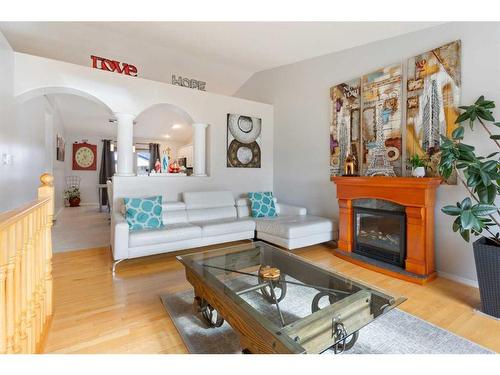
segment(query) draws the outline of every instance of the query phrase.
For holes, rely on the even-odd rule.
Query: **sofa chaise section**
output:
[[[278,216],[272,217],[251,218],[256,223],[256,236],[257,238],[286,248],[290,250],[315,244],[330,241],[337,238],[337,227],[335,222],[329,219],[317,216],[307,215],[307,208],[299,207],[278,203],[274,197],[276,209]],[[239,218],[251,217],[250,201],[246,198],[242,198],[237,201],[237,207]]]

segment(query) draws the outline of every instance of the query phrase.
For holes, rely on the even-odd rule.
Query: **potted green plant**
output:
[[[408,163],[411,165],[412,169],[412,176],[417,177],[424,177],[426,172],[425,169],[427,163],[426,159],[422,158],[417,154],[413,154],[408,160]]]
[[[65,198],[69,200],[70,207],[75,207],[79,206],[81,200],[80,199],[80,191],[78,187],[71,187],[65,190]]]
[[[441,158],[439,166],[439,172],[444,178],[448,178],[452,173],[457,173],[458,179],[465,188],[469,195],[455,205],[448,205],[442,208],[443,213],[456,217],[453,223],[453,231],[459,233],[465,241],[470,242],[470,235],[481,236],[473,244],[474,255],[482,307],[482,312],[500,318],[500,255],[499,210],[495,200],[500,194],[500,172],[499,152],[495,152],[485,156],[478,156],[473,146],[463,143],[465,129],[462,123],[467,121],[472,131],[477,120],[488,134],[490,139],[500,148],[499,140],[500,135],[492,134],[490,127],[495,126],[500,128],[500,123],[495,121],[491,109],[495,108],[495,103],[480,96],[474,104],[460,107],[463,111],[455,122],[460,125],[452,132],[451,138],[442,136],[441,151]]]

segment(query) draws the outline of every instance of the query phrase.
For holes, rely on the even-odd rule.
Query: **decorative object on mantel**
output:
[[[262,120],[259,118],[236,114],[227,114],[227,168],[261,168],[261,132]]]
[[[500,231],[499,208],[495,200],[500,194],[500,172],[499,150],[484,157],[477,156],[473,146],[462,143],[465,131],[464,126],[460,124],[467,121],[472,130],[476,119],[500,150],[500,134],[493,134],[488,126],[494,125],[500,128],[500,122],[495,122],[491,109],[495,108],[495,103],[480,96],[473,105],[460,107],[464,111],[456,120],[458,126],[451,134],[451,138],[442,136],[439,172],[445,179],[455,174],[470,196],[453,205],[449,205],[442,208],[443,213],[456,217],[453,226],[453,231],[460,233],[464,240],[469,242],[471,234],[481,237],[473,243],[473,248],[483,312],[500,319]],[[483,236],[484,231],[488,233],[487,237]]]
[[[92,144],[87,143],[87,140],[84,140],[80,143],[77,142],[73,143],[73,157],[72,170],[81,170],[94,171],[96,170],[97,154],[97,146]]]
[[[357,166],[357,161],[354,155],[353,155],[349,153],[345,159],[344,164],[344,172],[343,176],[356,176]]]
[[[348,261],[373,270],[412,282],[422,284],[435,278],[436,276],[434,261],[434,214],[435,192],[443,180],[439,177],[425,178],[374,176],[352,177],[346,177],[334,176],[330,178],[337,186],[337,195],[339,207],[339,231],[338,250],[335,250],[335,254]],[[404,259],[404,268],[393,266],[380,265],[375,262],[368,262],[362,258],[353,254],[354,246],[354,212],[353,201],[365,198],[393,202],[404,207],[406,230],[405,238],[406,252]]]
[[[163,173],[167,173],[168,171],[170,156],[170,151],[171,151],[170,147],[167,147],[167,148],[163,150],[162,160],[161,171]]]
[[[425,177],[426,173],[426,169],[427,160],[420,158],[419,154],[414,154],[408,159],[408,163],[412,168],[412,173],[411,173],[413,177]]]
[[[456,128],[455,122],[459,114],[458,106],[460,101],[461,79],[461,41],[457,40],[409,59],[408,62],[406,127],[406,149],[408,155],[418,154],[422,157],[426,155],[430,158],[427,170],[428,176],[439,176],[438,170],[440,155],[440,134],[449,137]],[[457,177],[454,172],[445,180],[449,184],[457,184]]]
[[[368,167],[365,173],[368,176],[375,176],[379,175],[384,176],[396,176],[393,167],[390,162],[387,155],[386,150],[383,125],[384,121],[383,119],[384,115],[383,113],[384,107],[383,103],[378,103],[376,109],[377,116],[376,131],[376,137],[375,146],[368,152]]]
[[[154,169],[155,173],[159,173],[163,172],[161,170],[161,163],[159,159],[157,158],[154,165]]]
[[[401,109],[402,85],[401,64],[396,64],[379,69],[362,77],[361,96],[361,106],[362,110],[361,123],[362,156],[361,163],[362,174],[373,175],[379,174],[392,176],[397,175],[402,176],[402,158]]]
[[[169,165],[168,172],[176,174],[180,172],[180,168],[177,161],[175,160]]]

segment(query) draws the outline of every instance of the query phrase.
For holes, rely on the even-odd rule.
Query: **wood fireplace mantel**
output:
[[[390,177],[377,176],[373,177],[332,177],[331,179],[337,186],[337,195],[339,207],[339,236],[338,247],[341,252],[350,253],[353,249],[353,215],[352,200],[361,198],[384,199],[405,206],[406,218],[406,234],[407,238],[406,249],[405,270],[420,277],[416,280],[409,280],[421,283],[435,277],[434,252],[434,216],[435,192],[442,180],[437,177],[424,178],[402,177]],[[380,271],[398,277],[398,273]],[[358,260],[354,262],[369,267]],[[351,260],[347,256],[343,259]],[[368,268],[378,268],[372,266]]]

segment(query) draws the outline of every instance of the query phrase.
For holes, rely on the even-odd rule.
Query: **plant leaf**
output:
[[[495,213],[497,210],[496,206],[491,204],[486,204],[480,203],[475,205],[471,208],[471,212],[476,216],[483,216]]]
[[[496,186],[493,184],[488,185],[490,186],[486,186],[482,184],[481,184],[476,187],[476,192],[478,195],[479,199],[481,203],[492,204],[494,201],[496,196],[497,190]]]
[[[467,242],[471,241],[470,240],[470,234],[469,230],[462,230],[464,229],[460,230],[460,233],[463,239]]]
[[[490,139],[496,140],[500,139],[500,135],[492,135],[491,134]]]
[[[470,209],[466,209],[462,211],[460,215],[461,223],[461,227],[464,229],[471,229],[473,226],[474,220],[474,216],[471,210]]]
[[[444,213],[451,216],[458,216],[461,214],[462,210],[462,209],[456,206],[450,205],[448,205],[443,207],[442,206],[441,211]]]
[[[461,140],[464,138],[464,134],[465,130],[463,126],[458,126],[452,133],[452,138],[456,140],[458,139]]]

